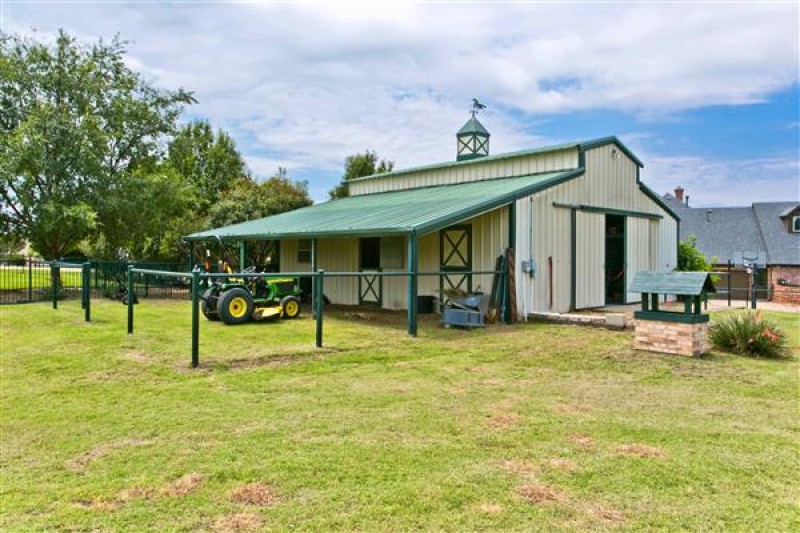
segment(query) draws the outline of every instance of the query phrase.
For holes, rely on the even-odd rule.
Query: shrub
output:
[[[730,315],[713,322],[709,328],[709,337],[712,344],[719,349],[741,355],[755,357],[780,357],[789,355],[788,342],[784,333],[771,321],[763,319],[760,312],[747,312]]]

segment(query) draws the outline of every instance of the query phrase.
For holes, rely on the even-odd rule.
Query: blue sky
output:
[[[308,180],[311,195],[319,202],[339,179],[345,156],[371,148],[402,167],[455,159],[455,132],[467,118],[472,96],[489,106],[481,120],[492,134],[492,153],[617,134],[645,163],[641,178],[661,193],[683,185],[695,205],[746,205],[753,201],[800,199],[798,144],[798,6],[796,2],[762,4],[710,2],[614,3],[547,2],[529,3],[437,2],[315,2],[293,3],[243,2],[48,2],[0,0],[0,25],[5,32],[27,33],[49,40],[59,27],[87,42],[118,34],[130,41],[128,63],[160,87],[193,89],[199,101],[184,118],[204,117],[231,134],[256,175],[266,178],[283,165],[293,178]]]

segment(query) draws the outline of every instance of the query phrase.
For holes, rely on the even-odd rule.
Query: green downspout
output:
[[[570,311],[575,311],[576,307],[577,274],[577,209],[572,207],[571,212],[571,275],[570,284],[571,288],[570,301]]]
[[[197,268],[192,271],[191,285],[192,295],[192,312],[191,316],[192,320],[191,329],[191,367],[196,369],[199,364],[199,299],[200,277],[200,272]]]
[[[243,272],[245,267],[246,257],[246,242],[243,240],[239,242],[239,272]]]
[[[418,262],[418,239],[415,231],[408,234],[408,333],[412,336],[417,336],[417,284]]]
[[[508,248],[513,251],[514,262],[516,262],[516,201],[512,201],[508,207]],[[512,300],[511,296],[510,275],[511,269],[516,266],[507,261],[506,266],[506,294],[505,296],[506,302],[504,319],[507,325],[512,323],[512,311],[510,305]]]
[[[317,283],[318,275],[311,276],[311,300],[312,316],[316,317],[317,311],[317,298],[320,297],[324,300],[324,296],[320,296],[319,291],[317,289]],[[317,238],[311,238],[311,271],[316,274],[318,272],[317,257]]]

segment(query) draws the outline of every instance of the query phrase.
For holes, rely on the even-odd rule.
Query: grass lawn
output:
[[[798,360],[756,360],[715,353],[700,360],[633,352],[631,333],[542,324],[491,327],[480,331],[446,330],[422,320],[418,339],[406,337],[402,316],[336,311],[326,315],[326,350],[313,349],[314,322],[307,319],[231,327],[201,322],[201,369],[189,371],[189,303],[146,301],[137,307],[136,334],[125,335],[125,306],[93,301],[93,323],[85,324],[78,302],[65,303],[55,312],[43,304],[0,307],[0,427],[2,431],[0,531],[77,531],[424,530],[633,530],[798,531],[799,466]],[[767,312],[791,333],[796,354],[800,345],[800,316]]]
[[[5,265],[0,267],[0,290],[16,290],[27,289],[29,286],[34,289],[41,288],[48,288],[52,285],[51,275],[50,267],[33,267],[29,275],[29,270],[27,266],[9,266]],[[65,268],[60,268],[61,274],[62,287],[81,287],[81,270],[78,268]]]

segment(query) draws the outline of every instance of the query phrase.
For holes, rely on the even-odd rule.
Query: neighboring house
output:
[[[680,215],[680,237],[682,241],[693,234],[697,239],[697,248],[719,269],[726,269],[729,260],[733,266],[732,287],[747,287],[748,281],[744,263],[749,259],[757,258],[759,263],[766,266],[766,273],[757,285],[768,288],[767,292],[775,301],[800,304],[800,205],[797,201],[754,203],[748,207],[689,207],[683,188],[679,187],[671,194],[664,195],[663,200]],[[723,280],[720,284],[723,288],[727,284]]]
[[[474,115],[457,134],[457,160],[354,179],[348,183],[351,196],[274,216],[189,235],[186,240],[197,241],[219,238],[227,242],[273,239],[280,242],[280,270],[286,273],[320,268],[330,272],[377,270],[411,272],[416,282],[411,288],[407,277],[388,277],[368,290],[363,279],[333,277],[325,281],[325,295],[334,303],[355,305],[370,301],[389,309],[403,309],[419,295],[439,296],[450,286],[489,292],[492,279],[469,273],[494,270],[496,258],[508,247],[515,251],[517,311],[524,317],[533,312],[559,312],[639,301],[639,294],[626,291],[635,273],[642,270],[671,271],[677,264],[677,215],[639,179],[641,161],[615,137],[489,156],[489,133]],[[447,271],[446,275],[422,275]]]

